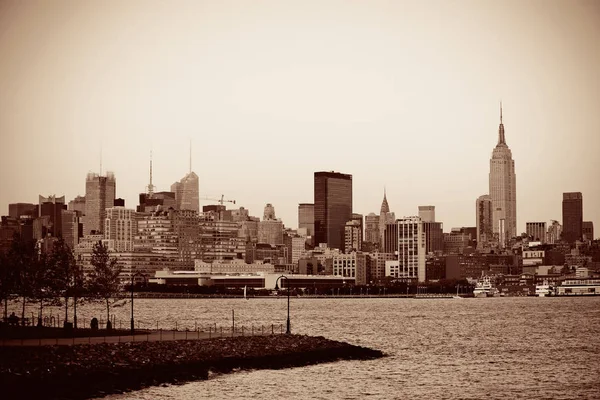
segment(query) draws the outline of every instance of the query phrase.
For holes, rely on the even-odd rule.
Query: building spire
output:
[[[154,190],[154,186],[152,181],[153,179],[152,160],[152,149],[150,152],[150,159],[149,180],[149,184],[147,188],[149,197],[152,197]]]
[[[500,102],[500,119],[499,130],[498,145],[502,145],[506,146],[505,134],[502,116],[502,102]]]
[[[387,213],[389,213],[389,207],[386,196],[386,189],[384,185],[384,196],[381,207],[380,212],[380,214]]]

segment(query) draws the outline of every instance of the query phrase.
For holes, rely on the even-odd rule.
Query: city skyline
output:
[[[488,191],[489,156],[497,140],[498,103],[503,101],[503,117],[516,166],[518,218],[517,233],[525,232],[525,222],[562,220],[562,192],[583,192],[583,219],[600,225],[600,191],[592,172],[600,170],[598,157],[600,116],[600,50],[594,44],[600,40],[599,9],[595,2],[533,2],[527,3],[460,2],[454,6],[435,1],[436,13],[414,2],[352,4],[332,3],[289,6],[273,3],[228,7],[209,3],[185,3],[177,10],[155,3],[142,8],[107,3],[103,13],[97,13],[96,4],[25,2],[0,4],[0,25],[5,28],[0,40],[0,49],[7,59],[0,67],[0,129],[3,147],[15,149],[0,160],[0,207],[7,210],[9,203],[33,202],[41,195],[54,194],[70,200],[85,193],[85,174],[99,171],[101,151],[104,171],[113,171],[118,182],[116,196],[125,198],[127,208],[135,208],[148,183],[149,153],[152,149],[155,191],[165,191],[188,171],[187,151],[191,137],[201,197],[227,196],[257,215],[271,202],[287,227],[297,227],[297,203],[312,203],[313,171],[338,171],[353,175],[353,213],[378,213],[385,185],[390,208],[398,218],[417,214],[419,205],[433,205],[445,231],[462,226],[475,226],[474,200]],[[176,29],[161,14],[177,19]],[[136,31],[126,22],[135,17]],[[157,60],[155,53],[170,55]]]

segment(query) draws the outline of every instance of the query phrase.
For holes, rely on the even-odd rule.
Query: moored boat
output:
[[[489,276],[486,276],[481,279],[477,281],[475,288],[473,292],[474,297],[490,297],[499,296],[500,292],[498,290],[494,285],[491,280]]]
[[[556,295],[554,286],[550,285],[546,279],[541,285],[536,285],[535,291],[535,295],[539,297],[543,297],[552,296]]]

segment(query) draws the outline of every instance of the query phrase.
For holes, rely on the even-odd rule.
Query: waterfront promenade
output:
[[[279,335],[285,332],[283,325],[276,325],[253,327],[237,327],[232,331],[232,327],[203,330],[190,331],[172,330],[150,330],[145,332],[137,333],[133,335],[129,334],[104,336],[50,338],[16,339],[4,339],[0,340],[0,346],[36,346],[59,345],[65,346],[85,344],[112,343],[139,342],[150,342],[184,340],[202,340],[215,338],[256,336]]]

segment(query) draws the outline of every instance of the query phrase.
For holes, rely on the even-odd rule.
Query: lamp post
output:
[[[290,317],[290,286],[289,279],[286,275],[282,275],[277,278],[277,279],[275,283],[275,290],[279,290],[278,283],[281,278],[285,278],[285,279],[287,283],[287,319],[286,334],[291,334]],[[282,287],[283,289],[283,285],[282,283]]]
[[[145,280],[145,276],[141,273],[139,272],[135,272],[137,273],[131,274],[131,334],[133,335],[135,330],[134,327],[134,278],[137,276],[142,276]]]

